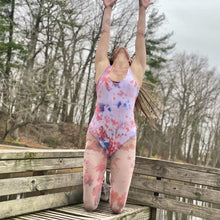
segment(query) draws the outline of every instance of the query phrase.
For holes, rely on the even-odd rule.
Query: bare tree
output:
[[[219,80],[215,75],[215,70],[209,68],[207,60],[194,54],[189,54],[181,53],[183,54],[176,55],[167,70],[160,76],[162,90],[164,95],[165,112],[164,110],[162,126],[169,144],[169,157],[176,161],[176,158],[184,160],[195,164],[200,163],[201,164],[206,143],[210,146],[213,141],[213,137],[209,136],[210,125],[212,120],[213,110],[219,97]]]

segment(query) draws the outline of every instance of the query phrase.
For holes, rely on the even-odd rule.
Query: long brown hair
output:
[[[135,107],[135,112],[138,117],[142,116],[143,115],[146,117],[149,123],[152,128],[157,130],[158,129],[155,123],[156,118],[157,119],[161,119],[162,111],[163,111],[163,107],[159,91],[157,86],[149,81],[143,80],[141,88],[140,88],[138,96],[136,100]]]

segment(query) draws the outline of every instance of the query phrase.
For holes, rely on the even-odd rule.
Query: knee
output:
[[[96,202],[92,196],[89,196],[84,193],[83,197],[83,201],[84,207],[87,211],[93,211],[98,207],[98,203]]]
[[[123,210],[124,206],[121,205],[121,206],[111,204],[110,207],[113,213],[118,214],[120,214]]]
[[[96,208],[97,210],[98,205],[95,205],[91,202],[84,202],[84,207],[87,211],[91,211],[90,212],[95,210]]]

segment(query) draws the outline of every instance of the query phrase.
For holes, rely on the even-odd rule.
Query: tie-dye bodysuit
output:
[[[136,135],[136,124],[134,118],[134,108],[135,102],[139,92],[137,84],[129,66],[127,74],[123,80],[119,82],[115,82],[111,80],[109,75],[111,70],[112,66],[108,66],[97,82],[96,87],[97,99],[95,112],[91,121],[88,129],[93,136],[96,137],[100,144],[106,152],[108,157],[110,157],[128,140]]]

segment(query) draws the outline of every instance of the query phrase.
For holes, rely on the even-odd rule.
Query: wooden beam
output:
[[[150,220],[156,220],[157,209],[152,207],[151,206],[151,211]]]
[[[114,214],[110,208],[110,204],[106,202],[101,201],[99,204],[97,209],[91,212],[86,211],[83,207],[82,209],[83,204],[78,204],[71,207],[66,207],[55,209],[53,210],[58,211],[68,214],[72,214],[75,217],[74,215],[80,216],[82,220],[83,218],[84,220],[84,216],[88,218],[99,220],[135,220],[143,219],[148,220],[150,215],[150,208],[147,206],[139,206],[132,204],[126,204],[126,205],[124,209],[120,214]]]
[[[199,169],[200,167],[198,166],[189,165],[157,160],[150,160],[147,158],[141,158],[137,157],[136,160],[134,171],[134,173],[163,178],[181,181],[191,183],[205,185],[205,186],[220,187],[220,169],[213,169],[201,167],[201,170]]]
[[[83,157],[84,153],[84,150],[82,149],[71,149],[73,150],[65,149],[59,149],[51,150],[41,149],[43,150],[37,149],[28,149],[26,150],[0,150],[0,160],[5,160],[10,159],[8,160],[15,159],[34,159],[53,158],[64,158],[79,157]]]
[[[204,218],[208,220],[220,219],[219,218],[220,214],[220,210],[217,209],[200,206],[195,206],[197,205],[190,204],[183,202],[177,201],[172,199],[164,198],[158,196],[154,196],[153,193],[146,191],[134,189],[131,186],[128,196],[128,200],[130,203],[137,204],[147,205],[151,207],[172,211],[198,217]]]
[[[83,193],[81,188],[81,190],[77,189],[72,191],[45,195],[33,197],[22,199],[13,200],[2,202],[1,203],[1,207],[0,218],[6,218],[23,214],[28,213],[34,212],[51,208],[65,206],[70,204],[81,203],[82,201],[82,195]]]
[[[25,193],[30,192],[47,190],[61,188],[79,185],[84,183],[83,182],[83,174],[81,173],[71,173],[67,174],[60,174],[52,175],[36,176],[26,177],[16,178],[4,179],[0,179],[0,196],[10,195],[14,194]]]
[[[211,167],[208,167],[195,165],[184,163],[175,162],[171,161],[158,159],[148,158],[146,157],[136,156],[136,163],[139,164],[141,164],[139,163],[149,165],[154,164],[156,169],[158,165],[159,166],[158,168],[159,170],[159,167],[170,167],[178,169],[179,168],[183,168],[187,170],[197,171],[200,172],[206,173],[219,174],[220,176],[220,169]]]
[[[141,190],[145,190],[153,192],[157,192],[169,195],[179,196],[192,199],[219,204],[220,204],[220,191],[202,188],[197,188],[194,186],[186,185],[185,186],[183,182],[181,183],[176,183],[175,181],[169,180],[158,180],[141,176],[137,176],[134,174],[132,178],[131,185],[132,187],[137,188]]]
[[[83,159],[84,158],[81,157],[77,158],[58,158],[38,159],[34,159],[14,160],[0,160],[0,173],[13,173],[20,172],[37,171],[41,171],[57,169],[65,169],[69,168],[82,167],[83,165]]]

